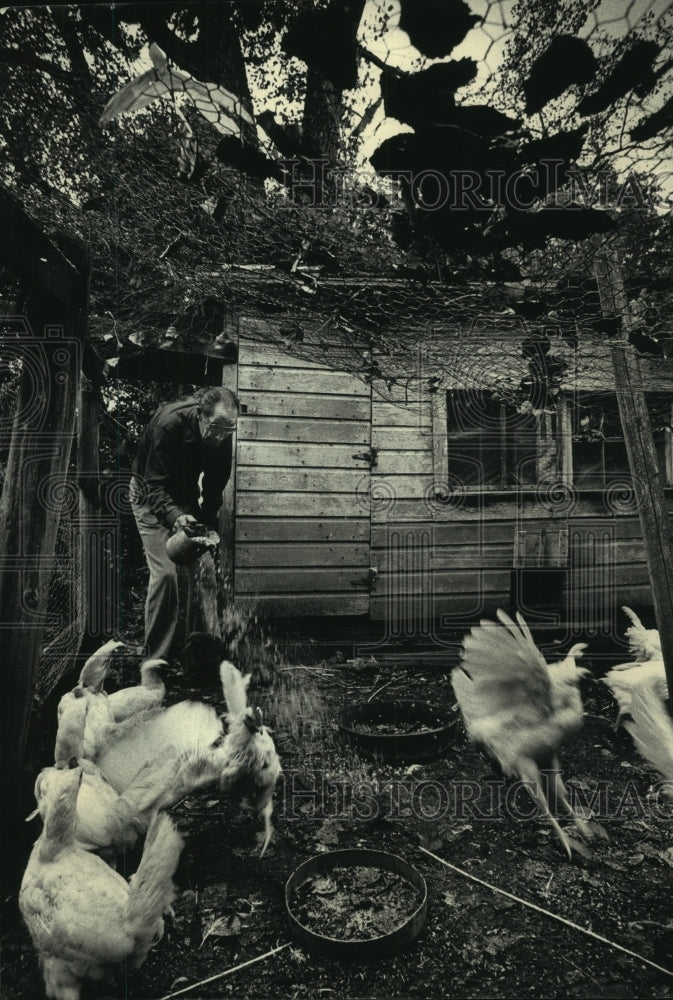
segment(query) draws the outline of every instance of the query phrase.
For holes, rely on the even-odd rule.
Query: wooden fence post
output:
[[[230,478],[224,490],[223,501],[219,516],[218,531],[221,540],[220,549],[220,566],[224,582],[224,597],[226,603],[230,603],[234,596],[235,546],[235,507],[237,466],[237,432],[234,432],[232,444],[232,466]],[[225,364],[222,373],[222,385],[238,395],[238,361],[234,364]],[[238,356],[239,334],[237,318],[226,317],[225,330],[229,339],[236,344],[236,352]]]
[[[661,477],[657,469],[657,456],[643,388],[639,362],[635,350],[627,340],[631,319],[620,265],[615,256],[606,254],[596,262],[595,271],[603,312],[607,316],[621,315],[623,336],[610,342],[618,406],[636,495],[653,600],[669,691],[673,691],[673,540],[670,517],[667,510]]]

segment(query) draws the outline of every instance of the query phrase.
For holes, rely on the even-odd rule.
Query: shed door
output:
[[[365,383],[351,375],[241,339],[239,353],[238,391],[248,413],[240,418],[237,438],[235,596],[255,599],[262,610],[289,615],[359,615],[369,613],[370,575],[371,389]]]

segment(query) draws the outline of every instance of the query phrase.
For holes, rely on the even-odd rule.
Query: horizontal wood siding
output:
[[[323,443],[332,443],[336,440],[345,444],[368,444],[370,439],[369,422],[325,419],[324,414],[320,411],[318,420],[315,409],[310,418],[304,417],[277,418],[265,416],[244,416],[239,419],[239,430],[246,439],[280,442]]]
[[[372,479],[372,510],[371,563],[378,571],[370,606],[372,619],[386,620],[391,636],[430,632],[438,626],[459,628],[482,614],[493,614],[497,607],[510,607],[516,527],[531,533],[543,528],[553,535],[560,527],[569,529],[569,548],[561,596],[562,617],[578,626],[623,630],[619,609],[623,603],[650,603],[648,576],[638,516],[620,516],[609,506],[610,500],[599,493],[567,498],[561,494],[510,493],[472,494],[447,499],[436,495],[434,449],[443,444],[444,426],[438,427],[433,438],[432,397],[404,405],[384,402],[374,393],[372,405],[373,438],[378,448],[378,464]]]
[[[361,468],[368,471],[369,465],[364,460],[354,459],[355,453],[364,452],[366,448],[341,443],[301,444],[291,444],[281,441],[266,441],[256,436],[262,429],[259,425],[251,432],[256,435],[246,440],[241,440],[238,451],[238,460],[241,465],[264,469],[269,468],[284,468],[290,466],[302,466],[317,469],[331,468],[354,469]],[[311,423],[316,422],[319,418],[311,418]]]
[[[435,596],[429,584],[434,577],[432,547],[430,543],[433,513],[427,498],[432,495],[433,482],[432,425],[430,399],[416,394],[407,401],[403,396],[392,401],[374,393],[372,400],[373,441],[377,450],[377,464],[372,473],[372,540],[371,563],[378,570],[370,605],[370,617],[387,622],[387,629],[393,639],[415,631],[426,633],[431,630]],[[448,570],[433,585],[453,589],[455,572]],[[429,521],[427,532],[419,521]]]
[[[446,627],[458,626],[510,604],[516,530],[568,529],[568,553],[561,599],[563,615],[579,627],[602,623],[623,633],[620,604],[648,605],[651,601],[639,521],[634,508],[596,492],[564,495],[563,491],[471,493],[447,498],[442,492],[442,459],[446,454],[446,428],[439,418],[441,395],[422,387],[427,378],[370,387],[350,372],[339,370],[353,354],[329,345],[329,330],[305,327],[295,354],[254,342],[257,321],[245,321],[240,343],[238,387],[246,411],[239,421],[237,452],[236,597],[256,599],[261,607],[278,614],[366,614],[388,622],[391,635],[430,632],[438,622]],[[503,357],[511,355],[513,373],[527,370],[517,343],[503,346],[489,329],[481,340],[446,341],[456,360],[453,382],[457,388],[483,383],[485,369],[502,375]],[[586,363],[572,370],[576,388],[610,387],[611,371]],[[645,362],[647,387],[664,378]],[[371,444],[377,455],[370,471],[367,454]],[[370,566],[377,570],[370,594]]]
[[[623,604],[650,604],[651,599],[645,553],[637,517],[595,519],[587,515],[557,522],[535,518],[492,521],[393,522],[372,526],[372,563],[379,570],[376,589],[371,600],[372,618],[397,620],[403,617],[401,610],[412,595],[427,594],[427,622],[442,620],[444,627],[458,626],[481,614],[493,614],[497,607],[509,607],[516,527],[532,532],[542,527],[553,533],[557,525],[567,527],[569,538],[568,558],[561,595],[562,617],[579,629],[624,632],[620,609]],[[545,572],[552,567],[527,565],[524,572]]]
[[[277,394],[270,402],[264,392],[245,391],[245,402],[247,413],[252,415],[267,414],[267,419],[274,419],[269,415],[269,405],[272,405],[274,417],[295,417],[312,418],[316,416],[316,408],[319,403],[321,419],[335,419],[345,426],[350,421],[362,421],[368,424],[370,417],[370,401],[368,397],[350,396],[348,400],[348,406],[344,407],[344,395],[338,395],[307,393],[287,395]]]
[[[239,393],[245,409],[238,426],[237,473],[236,599],[254,601],[261,609],[277,615],[365,615],[369,609],[370,484],[371,403],[369,386],[349,373],[331,370],[328,366],[261,345],[243,336],[239,346]]]

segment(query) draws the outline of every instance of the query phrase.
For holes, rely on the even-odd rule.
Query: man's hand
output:
[[[185,513],[178,516],[175,521],[173,527],[173,531],[176,532],[183,530],[188,537],[192,537],[200,533],[200,525],[196,518],[190,514]]]

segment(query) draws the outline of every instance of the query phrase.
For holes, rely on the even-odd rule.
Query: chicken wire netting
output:
[[[656,435],[670,432],[670,404],[663,396],[673,344],[670,146],[673,123],[673,6],[660,0],[500,2],[493,0],[337,0],[291,3],[252,2],[4,7],[1,13],[0,180],[57,243],[78,237],[93,253],[89,333],[115,382],[115,358],[157,349],[227,351],[231,317],[247,317],[246,334],[300,356],[356,373],[382,391],[467,387],[539,413],[562,388],[586,390],[574,413],[577,435],[611,444],[614,403],[610,341],[627,336],[639,352]]]
[[[81,237],[94,252],[91,330],[108,357],[120,350],[219,342],[227,313],[256,317],[258,337],[315,357],[338,342],[337,362],[374,380],[419,377],[410,343],[422,343],[439,375],[458,364],[458,353],[432,352],[436,330],[478,330],[483,317],[520,336],[551,329],[573,346],[579,331],[586,337],[583,354],[593,372],[611,363],[601,343],[622,328],[602,312],[594,274],[597,259],[613,255],[623,267],[635,338],[648,353],[665,354],[670,342],[670,182],[667,171],[672,111],[668,55],[673,20],[670,4],[645,0],[620,5],[597,3],[426,2],[417,5],[368,3],[138,5],[4,8],[0,134],[4,152],[3,181],[48,231]],[[367,371],[362,345],[376,348],[377,360]]]

